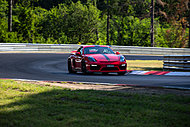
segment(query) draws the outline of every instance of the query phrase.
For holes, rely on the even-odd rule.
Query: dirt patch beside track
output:
[[[56,86],[64,88],[67,88],[73,90],[94,90],[109,91],[113,91],[124,92],[138,94],[156,95],[173,94],[181,96],[190,96],[190,90],[171,89],[161,88],[143,87],[125,86],[107,85],[96,84],[80,83],[76,82],[72,83],[66,82],[54,82],[36,81],[16,81],[19,82],[25,82],[35,84],[46,86]]]

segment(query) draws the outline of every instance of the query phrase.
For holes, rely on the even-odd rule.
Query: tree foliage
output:
[[[158,15],[160,18],[160,22],[165,28],[165,40],[169,48],[170,47],[186,47],[188,42],[188,29],[187,29],[189,24],[188,22],[188,18],[190,18],[189,14],[188,4],[189,0],[157,0],[157,8],[158,8],[157,11]]]
[[[13,8],[13,32],[8,32],[8,0],[0,0],[0,42],[5,42],[44,43],[49,43],[64,44],[71,43],[94,44],[106,44],[106,38],[107,12],[109,9],[110,17],[110,44],[118,45],[137,46],[151,46],[150,41],[150,4],[151,0],[108,0],[108,5],[106,0],[13,0],[14,5]],[[188,4],[189,0],[156,0],[155,13],[156,20],[155,21],[155,45],[161,47],[186,47],[188,41],[189,11]]]

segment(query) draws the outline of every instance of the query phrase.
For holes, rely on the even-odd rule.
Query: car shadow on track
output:
[[[126,76],[130,73],[126,73],[125,75],[119,75],[116,73],[112,73],[104,74],[100,72],[94,73],[90,73],[86,74],[79,72],[78,73],[74,73],[70,74],[72,73],[68,73],[66,74],[73,75],[78,75],[91,76]]]

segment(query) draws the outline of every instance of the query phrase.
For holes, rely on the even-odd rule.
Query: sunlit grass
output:
[[[163,61],[159,60],[127,60],[128,66],[128,68],[126,69],[131,70],[137,70],[152,71],[163,71]]]
[[[55,87],[44,85],[39,85],[24,83],[20,83],[10,80],[0,80],[0,127],[65,127],[63,126],[70,127],[95,127],[93,126],[102,127],[130,127],[134,126],[145,127],[186,127],[190,126],[190,96],[164,95],[154,95],[126,93],[102,91],[86,90],[74,90],[64,89],[60,87]]]

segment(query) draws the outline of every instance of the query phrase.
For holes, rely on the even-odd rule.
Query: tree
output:
[[[13,0],[9,0],[9,8],[8,21],[8,28],[9,32],[12,32],[12,12]]]
[[[188,12],[189,18],[188,16],[189,28],[189,37],[188,48],[190,48],[190,0],[188,3]]]
[[[69,43],[65,34],[66,30],[66,24],[67,26],[66,19],[68,15],[68,9],[66,5],[64,4],[59,4],[59,6],[53,8],[45,13],[44,17],[41,22],[39,26],[39,27],[43,28],[40,31],[40,32],[47,41],[48,39],[48,43]]]
[[[115,43],[113,44],[120,45],[141,46],[151,46],[150,41],[150,20],[147,18],[142,20],[136,17],[132,16],[127,16],[123,18],[122,17],[122,21],[120,18],[115,18],[116,20],[114,22],[114,26],[116,26],[115,28],[112,26],[112,29],[116,29],[112,31],[115,31],[112,36],[113,40],[117,40],[113,42]],[[120,28],[121,27],[123,28]]]
[[[109,36],[110,22],[110,9],[109,0],[107,0],[107,45],[109,45],[109,40],[110,40]]]
[[[80,0],[79,2],[75,3],[73,3],[69,6],[65,4],[59,4],[59,6],[51,9],[43,22],[42,27],[43,27],[42,32],[45,38],[45,39],[52,38],[59,41],[60,36],[61,37],[65,38],[66,35],[67,39],[67,42],[76,43],[80,42],[84,44],[85,44],[89,42],[95,43],[96,42],[98,37],[97,33],[99,20],[100,12],[96,7],[91,4],[85,5],[81,4]],[[58,42],[61,43],[63,42]]]
[[[150,31],[151,39],[151,47],[154,47],[154,3],[155,5],[154,0],[151,0],[151,33]]]
[[[159,17],[160,15],[160,21],[164,27],[168,27],[168,29],[166,31],[167,36],[166,40],[171,42],[170,45],[170,47],[179,47],[177,48],[183,47],[187,47],[188,45],[188,35],[187,33],[189,12],[188,11],[188,4],[189,0],[157,0],[157,13]]]
[[[110,0],[109,3],[109,17],[107,19],[111,19],[113,24],[110,24],[110,34],[108,34],[107,37],[108,39],[108,35],[110,35],[110,39],[111,43],[117,41],[118,41],[118,44],[122,44],[123,37],[122,30],[124,26],[124,23],[121,23],[123,22],[125,17],[128,16],[134,16],[139,18],[142,19],[146,18],[147,14],[149,10],[150,0],[143,0],[145,1],[139,0],[132,0],[134,1],[128,0]],[[115,30],[117,30],[118,36],[117,40],[112,39],[115,38]],[[119,20],[118,19],[122,22],[119,24],[115,22]],[[141,12],[142,15],[139,15],[140,12]],[[117,27],[118,28],[113,28],[113,27]],[[109,24],[109,23],[110,22],[106,23]],[[108,21],[110,20],[106,20]],[[113,29],[114,31],[112,31]],[[113,33],[114,35],[112,35]],[[140,11],[139,10],[140,8]]]
[[[41,28],[39,26],[40,21],[43,16],[45,10],[38,7],[34,7],[33,4],[35,1],[39,1],[37,0],[19,0],[14,3],[14,7],[13,9],[14,15],[13,26],[14,24],[13,31],[14,31],[18,33],[18,38],[22,38],[22,42],[27,42],[34,43],[38,40],[35,39],[39,38],[40,34],[38,34]]]
[[[98,28],[99,17],[100,15],[100,11],[95,7],[91,4],[87,5],[89,6],[83,5],[80,2],[80,1],[76,3],[72,3],[70,7],[69,8],[68,17],[67,15],[66,21],[67,25],[66,29],[67,29],[65,34],[74,42],[81,42],[85,44],[85,43],[90,42],[94,42],[94,44],[97,40],[96,39],[96,32]]]
[[[8,4],[6,0],[0,0],[0,42],[3,42],[5,38],[6,33],[8,32],[8,28],[7,15],[8,7],[7,9]]]

